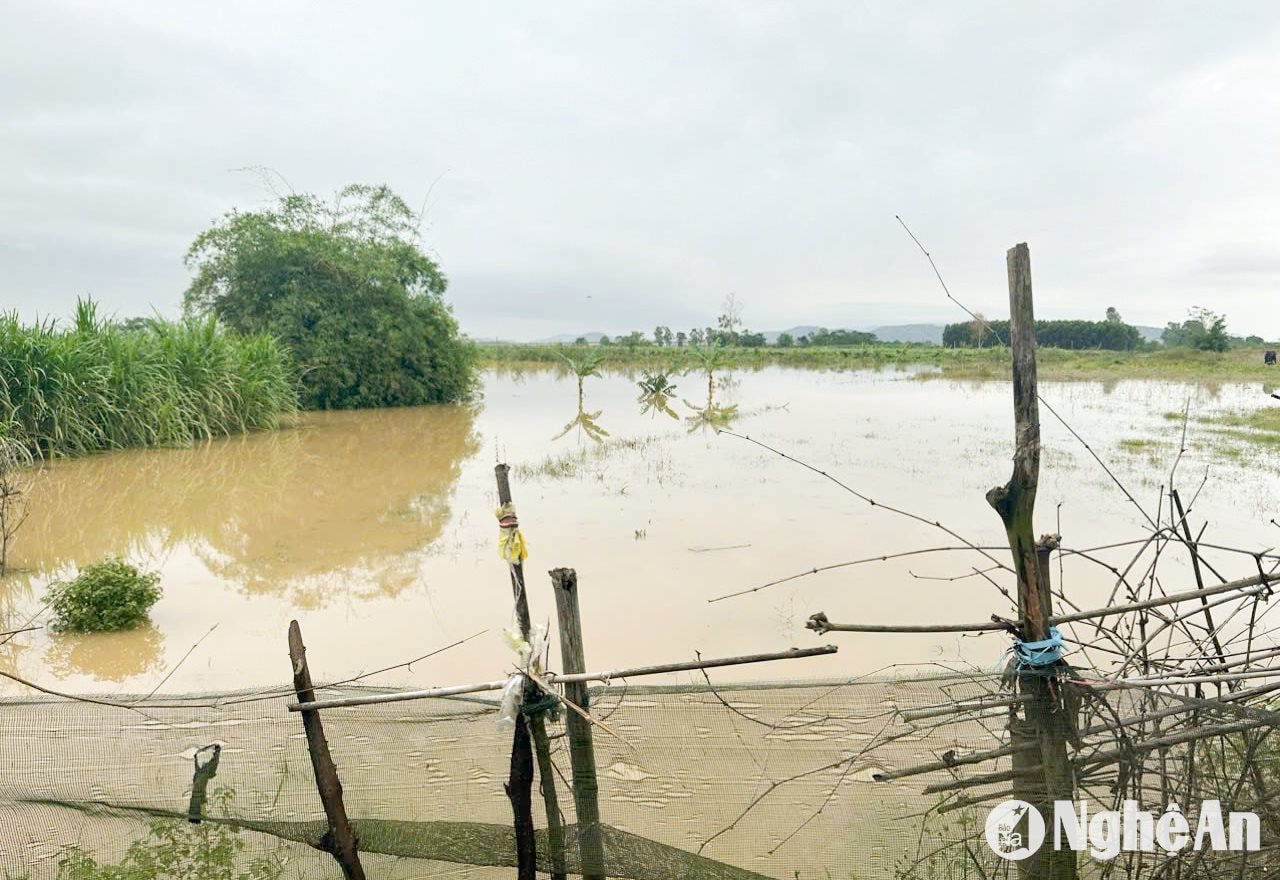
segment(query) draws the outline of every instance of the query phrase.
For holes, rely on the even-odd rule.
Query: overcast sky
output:
[[[270,194],[244,166],[269,166],[298,190],[328,193],[350,182],[387,183],[416,206],[430,193],[426,241],[450,279],[449,297],[465,330],[476,337],[535,338],[553,333],[687,327],[712,323],[727,292],[736,291],[748,328],[777,330],[799,323],[855,327],[961,318],[893,216],[900,213],[933,254],[956,296],[991,316],[1007,314],[1004,250],[1020,240],[1030,242],[1039,316],[1100,318],[1112,304],[1132,323],[1163,325],[1197,304],[1228,314],[1231,332],[1280,337],[1280,3],[699,2],[593,3],[77,3],[5,0],[0,37],[0,308],[64,316],[85,292],[119,315],[177,313],[188,276],[181,259],[194,236],[227,209],[259,206]]]

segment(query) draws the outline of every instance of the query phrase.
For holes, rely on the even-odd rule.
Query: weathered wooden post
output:
[[[302,718],[317,787],[329,826],[327,833],[311,845],[330,853],[338,861],[347,880],[366,880],[358,855],[357,842],[346,815],[342,795],[342,787],[330,753],[319,713],[314,710],[301,709]],[[299,704],[314,702],[315,696],[298,623],[293,619],[288,628],[288,642],[295,690]]]
[[[1012,474],[1007,484],[989,490],[987,500],[1000,516],[1007,534],[1017,580],[1018,608],[1024,642],[1040,642],[1050,638],[1051,599],[1047,566],[1041,566],[1041,548],[1034,539],[1033,521],[1040,462],[1040,434],[1034,313],[1029,250],[1024,242],[1007,251],[1007,262],[1010,305],[1010,340],[1016,440]],[[1018,686],[1029,699],[1024,707],[1025,720],[1011,718],[1010,730],[1016,769],[1025,771],[1014,779],[1016,795],[1042,812],[1051,839],[1032,857],[1018,862],[1020,875],[1035,880],[1072,880],[1077,876],[1074,850],[1055,851],[1052,845],[1053,800],[1073,800],[1074,776],[1067,752],[1065,719],[1053,691],[1051,664],[1018,670]],[[1037,774],[1031,765],[1038,750],[1040,770]],[[1034,742],[1039,749],[1024,749]]]
[[[591,724],[576,713],[569,712],[566,717],[566,729],[569,742],[582,877],[586,880],[603,880],[605,866],[598,800],[598,786]],[[560,568],[550,571],[557,606],[563,674],[586,673],[585,655],[578,598],[576,572],[572,569]],[[586,683],[566,683],[564,696],[584,711],[589,711],[589,693]]]
[[[533,880],[536,873],[536,845],[532,813],[532,774],[533,754],[537,756],[541,791],[547,816],[548,844],[553,880],[562,880],[566,877],[563,830],[545,722],[541,714],[530,716],[521,711],[517,713],[509,780],[505,789],[512,804],[517,846],[519,880]],[[528,643],[532,628],[521,555],[516,551],[508,559],[516,615],[522,638]],[[518,526],[512,505],[508,465],[500,463],[494,467],[499,503],[500,524],[505,522],[504,512],[508,512],[509,520],[503,527],[514,531]],[[525,680],[524,703],[537,699],[543,695],[532,681]]]

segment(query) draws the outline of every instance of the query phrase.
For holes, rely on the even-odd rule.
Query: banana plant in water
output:
[[[660,412],[678,421],[679,416],[670,405],[670,400],[676,389],[676,385],[670,381],[668,373],[662,373],[650,374],[645,372],[642,379],[636,383],[642,391],[638,399],[642,404],[641,414],[648,414],[652,417]]]

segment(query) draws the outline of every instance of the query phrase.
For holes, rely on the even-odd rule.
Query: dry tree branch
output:
[[[755,797],[730,824],[718,831],[701,843],[696,851],[699,855],[713,842],[720,837],[736,829],[737,825],[757,806],[779,788],[785,785],[820,773],[839,768],[847,764],[851,765],[862,757],[875,746],[885,744],[904,737],[916,735],[914,731],[908,731],[897,734],[881,742],[879,738],[892,722],[891,716],[880,729],[857,753],[849,755],[831,763],[806,770],[783,779],[772,781],[765,791]],[[845,777],[842,773],[841,780]]]

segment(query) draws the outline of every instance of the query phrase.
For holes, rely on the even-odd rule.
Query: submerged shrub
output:
[[[447,279],[420,239],[420,216],[386,186],[347,186],[328,202],[313,195],[290,194],[263,210],[228,213],[195,239],[186,258],[194,277],[183,299],[188,314],[211,315],[240,332],[268,332],[288,346],[298,366],[301,403],[307,409],[329,409],[419,405],[468,399],[477,389],[474,346],[462,336],[445,296]]]
[[[147,619],[149,610],[160,597],[159,574],[144,572],[118,558],[110,558],[83,568],[72,580],[51,583],[46,598],[55,616],[53,628],[59,631],[93,632],[132,629]]]

